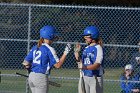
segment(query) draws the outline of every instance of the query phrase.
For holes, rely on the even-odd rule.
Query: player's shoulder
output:
[[[91,46],[87,46],[86,45],[85,50],[89,48],[92,50],[95,50],[98,49],[96,50],[101,49],[102,50],[103,49],[102,46],[101,46],[98,44]]]
[[[96,47],[94,48],[98,49],[103,50],[102,46],[98,44],[94,46]]]
[[[55,52],[55,49],[49,45],[44,43],[45,44],[41,44],[45,46],[43,47],[45,47],[51,52]]]
[[[36,49],[37,47],[37,45],[34,45],[31,49],[30,51],[32,51]]]
[[[39,46],[35,45],[31,48],[37,48]]]
[[[89,46],[86,46],[85,49],[89,48]]]
[[[95,47],[103,48],[102,47],[102,46],[98,44],[96,44]]]

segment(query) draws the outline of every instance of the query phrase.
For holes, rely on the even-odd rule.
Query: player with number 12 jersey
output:
[[[44,42],[40,48],[39,48],[36,46],[33,47],[28,55],[29,56],[26,56],[25,60],[31,63],[32,63],[32,64],[31,68],[32,72],[45,74],[49,74],[50,70],[54,64],[57,64],[55,63],[59,62],[59,60],[58,56],[57,56],[55,51],[52,47],[45,43]]]

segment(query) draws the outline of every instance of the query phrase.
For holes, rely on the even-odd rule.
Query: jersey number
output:
[[[36,51],[36,49],[33,53],[33,63],[40,64],[41,61],[39,59],[41,56],[41,51]]]
[[[90,64],[90,59],[89,58],[85,58],[84,60],[84,64]]]

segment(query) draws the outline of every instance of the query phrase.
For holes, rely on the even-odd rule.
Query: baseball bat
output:
[[[57,87],[61,87],[61,84],[55,83],[57,82],[49,81],[48,80],[49,85],[51,85]],[[23,74],[16,72],[15,74],[25,77],[28,77],[28,75]]]
[[[78,93],[86,93],[85,89],[85,85],[82,73],[81,68],[80,71],[80,76],[78,86]]]

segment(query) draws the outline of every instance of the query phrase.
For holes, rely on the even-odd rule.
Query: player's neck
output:
[[[97,43],[92,43],[88,46],[93,46]]]
[[[44,43],[48,43],[46,44],[51,45],[52,43],[52,41],[50,40],[44,39]]]

